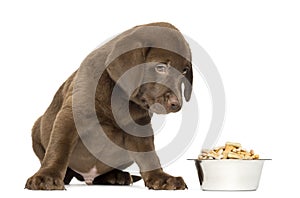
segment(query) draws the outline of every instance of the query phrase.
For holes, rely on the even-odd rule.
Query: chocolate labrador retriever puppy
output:
[[[159,159],[155,151],[153,131],[151,125],[151,119],[152,113],[167,113],[180,111],[182,105],[181,88],[184,84],[184,94],[186,101],[190,99],[192,89],[191,86],[193,77],[191,63],[191,53],[188,45],[181,33],[172,25],[168,23],[152,23],[145,25],[138,26],[126,31],[92,52],[82,63],[79,69],[72,74],[63,84],[56,93],[52,102],[44,114],[35,123],[32,130],[33,149],[41,163],[41,167],[33,176],[28,179],[25,187],[34,190],[64,190],[64,184],[69,184],[73,177],[91,184],[129,185],[141,178],[137,176],[132,176],[127,172],[121,171],[133,163],[137,163],[144,183],[150,189],[157,189],[174,190],[188,188],[181,177],[174,177],[164,172],[161,167]],[[99,130],[87,122],[93,115],[93,110],[98,121],[104,134],[94,132]]]

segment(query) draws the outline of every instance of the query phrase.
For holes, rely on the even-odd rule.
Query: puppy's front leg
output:
[[[145,184],[149,189],[162,190],[183,190],[187,187],[182,177],[174,177],[164,172],[161,167],[159,159],[155,151],[154,142],[154,136],[144,137],[140,137],[134,136],[127,134],[126,139],[126,146],[128,150],[132,151],[131,156],[138,165],[140,169],[141,174]]]
[[[67,167],[70,155],[75,145],[78,138],[75,128],[72,111],[70,107],[65,107],[58,113],[55,121],[53,127],[48,145],[46,151],[45,156],[37,173],[28,179],[25,188],[36,190],[63,190],[64,186],[63,179],[66,172]]]

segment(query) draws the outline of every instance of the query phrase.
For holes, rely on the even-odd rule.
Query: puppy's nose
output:
[[[178,102],[174,103],[171,103],[171,109],[174,110],[174,111],[179,109],[179,107],[180,107]]]
[[[167,101],[169,109],[173,110],[171,111],[176,111],[180,109],[180,104],[176,96],[174,95],[169,95],[168,99],[168,103]]]

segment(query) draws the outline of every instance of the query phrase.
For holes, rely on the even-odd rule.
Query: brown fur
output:
[[[152,135],[145,137],[139,137],[131,135],[123,131],[117,124],[113,116],[111,106],[111,99],[112,91],[117,81],[127,70],[136,65],[149,62],[168,62],[179,71],[183,71],[187,66],[190,70],[186,76],[190,83],[192,83],[192,74],[190,53],[188,45],[179,32],[174,26],[168,23],[153,23],[142,26],[137,26],[121,34],[114,39],[92,52],[83,62],[81,67],[88,65],[95,65],[98,67],[104,67],[106,61],[112,61],[99,80],[95,97],[95,108],[98,119],[103,128],[106,135],[116,144],[130,151],[141,152],[155,151],[154,138],[151,127],[149,129]],[[85,173],[95,166],[99,176],[94,179],[93,184],[114,184],[127,185],[138,179],[133,177],[128,173],[113,168],[101,162],[93,155],[89,151],[84,145],[77,132],[75,125],[73,116],[72,101],[74,84],[79,71],[75,71],[65,82],[59,89],[55,95],[52,102],[44,114],[35,123],[32,130],[33,149],[41,163],[40,169],[31,177],[26,181],[26,188],[34,190],[49,190],[64,189],[64,183],[68,184],[74,176],[82,182],[83,178],[78,172]],[[181,82],[178,76],[168,76],[166,79],[176,85],[175,90],[179,93],[175,93],[168,88],[156,83],[150,83],[144,84],[136,90],[130,97],[129,106],[131,117],[136,123],[145,125],[151,122],[151,116],[148,112],[151,105],[157,102],[164,106],[168,113],[180,110],[182,104],[181,93]],[[139,156],[141,155],[121,154],[125,161],[118,161],[118,154],[113,149],[98,145],[100,154],[114,159],[121,169],[128,167],[133,163],[137,163],[140,168],[141,174],[146,186],[151,189],[185,189],[186,185],[181,177],[174,177],[165,173],[160,166],[159,160],[155,152],[146,158]],[[117,54],[126,40],[137,31],[141,30],[145,26],[152,26],[167,27],[177,32],[175,37],[170,36],[168,42],[178,45],[178,50],[188,55],[188,60],[177,54],[166,50],[153,47],[139,48],[139,42],[147,39],[153,41],[151,33],[142,38],[138,38],[137,49],[125,53],[118,57],[114,57],[115,53]],[[156,75],[150,67],[144,73],[143,77]],[[187,100],[190,98],[191,90],[186,87],[184,95]],[[124,117],[120,122],[130,124],[128,117]],[[151,167],[151,164],[160,168],[149,171],[146,167]],[[141,74],[137,74],[132,80],[139,81]],[[83,82],[86,79],[77,79]],[[120,85],[122,90],[125,88]]]

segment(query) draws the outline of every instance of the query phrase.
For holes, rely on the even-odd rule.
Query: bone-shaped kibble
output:
[[[212,159],[243,159],[248,160],[259,159],[259,155],[257,154],[255,154],[254,150],[251,149],[249,153],[244,147],[243,149],[240,143],[230,142],[226,142],[225,146],[223,146],[217,147],[212,150],[210,150],[202,151],[202,152],[198,157],[199,160]]]

